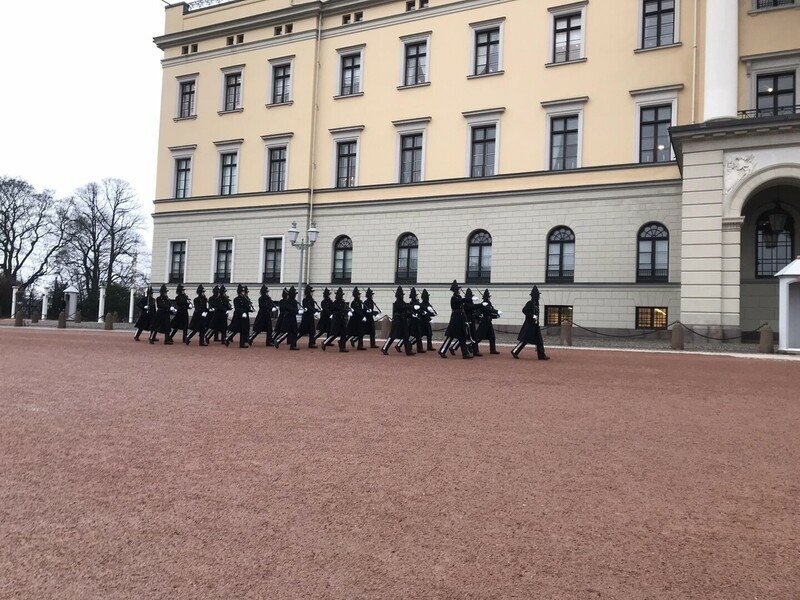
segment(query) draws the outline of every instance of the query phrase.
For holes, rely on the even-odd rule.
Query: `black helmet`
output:
[[[366,295],[366,297],[371,298],[374,294],[374,292],[368,287],[365,293]]]
[[[184,291],[184,287],[182,284],[178,284],[176,288],[176,294],[182,294]]]
[[[244,288],[242,284],[241,283],[237,285],[237,295],[241,295],[244,291]]]
[[[454,292],[455,293],[459,290],[461,289],[459,285],[456,280],[453,280],[453,281],[450,287],[450,291]]]
[[[415,288],[416,287],[412,287],[409,294],[410,298],[411,299],[416,300],[417,298],[417,292]]]
[[[296,288],[293,286],[291,286],[288,291],[288,295],[291,297],[295,297],[297,294]]]
[[[221,285],[220,288],[220,295],[226,295],[227,291],[224,285]]]
[[[282,297],[283,299],[287,299],[289,294],[288,290],[285,286],[282,291]]]
[[[360,291],[358,287],[356,287],[358,286],[354,287],[352,294],[354,295],[352,296],[356,298],[360,297]]]
[[[159,291],[161,295],[167,294],[168,290],[167,291],[167,286],[164,284],[162,284]]]
[[[343,297],[344,292],[342,287],[339,287],[336,292],[336,298],[338,299],[342,299]]]
[[[220,291],[220,289],[218,285],[215,285],[212,291],[212,293],[214,296],[218,296]]]
[[[429,294],[427,290],[428,289],[423,289],[421,295],[421,297],[423,301],[427,301],[429,298]]]
[[[196,292],[198,296],[199,295],[203,294],[205,291],[205,289],[203,285],[201,283],[197,288]]]
[[[465,293],[465,298],[472,298],[473,294],[471,288],[467,288],[466,292]]]
[[[313,293],[314,292],[314,288],[309,284],[305,286],[304,294],[306,297],[310,297]]]
[[[483,299],[488,302],[491,296],[489,291],[487,287],[484,292],[483,295]]]
[[[260,295],[262,296],[266,296],[269,290],[266,284],[262,284],[260,291]]]
[[[398,299],[402,298],[404,294],[403,290],[401,286],[398,286],[395,293],[395,297]]]
[[[148,297],[152,296],[153,294],[153,290],[152,285],[149,285],[146,292]]]
[[[330,296],[330,289],[326,287],[323,291],[323,296],[327,298],[328,297]]]
[[[249,289],[247,285],[244,286],[244,292],[246,296],[249,292]]]
[[[530,296],[535,299],[537,299],[540,297],[540,293],[538,287],[534,285],[530,293]]]

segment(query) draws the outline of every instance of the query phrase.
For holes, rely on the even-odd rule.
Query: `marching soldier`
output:
[[[388,355],[388,350],[395,340],[400,340],[405,348],[406,355],[414,355],[409,338],[409,320],[411,308],[403,299],[404,295],[402,287],[398,286],[395,295],[396,300],[393,304],[392,311],[392,327],[389,337],[386,341],[381,350],[384,355]]]
[[[429,294],[426,289],[423,289],[421,296],[420,325],[421,334],[427,339],[427,351],[433,351],[435,349],[432,343],[432,327],[431,323],[433,316],[437,316],[437,313],[430,303],[429,300]]]
[[[488,340],[490,345],[490,354],[501,354],[496,348],[496,336],[492,321],[502,315],[502,311],[496,310],[491,302],[491,296],[487,288],[483,295],[483,301],[480,306],[481,318],[477,331],[476,346],[483,340]]]
[[[453,293],[451,300],[451,315],[449,323],[445,333],[445,339],[438,351],[439,356],[443,358],[447,358],[446,353],[455,342],[461,347],[462,354],[462,358],[466,359],[473,358],[467,346],[467,325],[464,310],[464,299],[460,293],[461,288],[455,279],[449,288]]]
[[[170,314],[172,309],[169,298],[167,294],[167,289],[166,285],[162,284],[159,295],[156,299],[155,306],[155,317],[153,320],[149,342],[150,344],[154,344],[157,340],[157,334],[160,333],[164,334],[164,345],[172,345],[173,343],[169,336]]]
[[[347,326],[349,307],[343,296],[343,290],[340,286],[336,292],[335,299],[333,303],[333,309],[331,321],[331,330],[328,337],[325,340],[322,346],[323,351],[330,346],[337,337],[339,338],[339,352],[350,352],[346,349],[347,331]]]
[[[480,306],[477,302],[478,300],[477,296],[474,296],[472,291],[469,287],[465,293],[463,305],[467,330],[466,338],[473,356],[477,357],[482,356],[479,351],[477,341],[477,324],[480,317]]]
[[[323,298],[321,303],[319,323],[317,325],[317,331],[314,337],[314,343],[320,337],[329,335],[331,327],[331,321],[333,310],[333,302],[330,298],[330,290],[326,287],[323,292]]]
[[[151,323],[155,316],[155,303],[153,297],[153,293],[152,286],[148,286],[146,295],[141,297],[137,302],[137,306],[140,310],[140,312],[135,325],[136,333],[134,337],[135,341],[138,341],[142,331],[151,329]]]
[[[172,330],[170,334],[170,342],[179,329],[183,331],[182,341],[186,343],[188,333],[189,319],[188,311],[190,304],[190,300],[188,296],[185,292],[182,284],[178,284],[176,289],[175,306],[175,313],[172,319],[171,326]]]
[[[367,319],[365,315],[364,305],[360,295],[360,290],[356,287],[352,291],[353,296],[353,300],[351,301],[349,315],[350,317],[347,328],[347,336],[351,342],[351,347],[355,346],[358,351],[364,350],[363,341]]]
[[[248,342],[251,346],[257,336],[263,332],[266,332],[266,346],[272,345],[272,313],[278,310],[274,302],[269,295],[269,290],[266,285],[262,285],[258,302],[258,311],[255,319],[253,325],[252,333]]]
[[[315,342],[316,336],[315,316],[317,311],[317,304],[313,297],[314,288],[307,284],[304,291],[304,297],[302,302],[301,319],[298,334],[298,338],[308,335],[309,339],[308,348],[316,348],[317,346]]]
[[[277,350],[283,341],[288,339],[290,350],[298,350],[296,343],[297,339],[298,329],[296,317],[298,313],[298,304],[296,300],[297,291],[293,285],[288,291],[284,289],[283,295],[279,305],[279,313],[278,324],[275,331],[279,331],[274,340],[274,345]]]
[[[199,334],[199,346],[209,346],[205,338],[207,325],[208,311],[208,301],[205,295],[205,290],[203,285],[199,285],[196,291],[197,295],[193,302],[194,310],[189,326],[190,333],[185,337],[184,342],[188,346],[192,338],[195,334]]]
[[[416,342],[416,352],[420,354],[426,352],[422,341],[423,333],[423,329],[421,325],[422,313],[422,307],[417,296],[416,288],[411,287],[408,308],[408,327],[409,343],[413,346]],[[403,340],[399,340],[395,346],[398,352],[402,351]]]
[[[370,341],[370,348],[378,348],[376,341],[375,316],[380,313],[380,309],[374,301],[373,298],[374,292],[369,288],[366,289],[366,298],[363,303],[366,320],[364,330],[364,335],[369,335]]]
[[[249,348],[250,320],[249,313],[253,311],[253,306],[248,296],[249,290],[247,286],[237,285],[237,295],[234,300],[234,313],[228,328],[231,332],[229,336],[225,339],[225,345],[228,346],[235,336],[239,334],[239,348]]]
[[[219,286],[216,284],[212,290],[212,295],[210,299],[208,299],[208,309],[209,315],[206,321],[206,342],[208,342],[213,335],[215,341],[219,341],[218,333],[215,330],[215,316],[216,310],[219,300]]]
[[[519,359],[519,354],[524,347],[528,344],[535,344],[537,348],[537,355],[539,360],[549,360],[545,353],[541,331],[539,323],[540,303],[539,305],[540,294],[538,287],[534,286],[530,294],[532,299],[528,301],[522,311],[525,316],[524,322],[518,335],[518,343],[512,351],[512,355],[515,359]]]
[[[221,285],[218,299],[214,314],[215,332],[215,341],[216,339],[216,334],[219,333],[223,343],[226,338],[228,326],[228,318],[227,313],[231,310],[232,306],[231,302],[227,294],[227,291],[224,285]]]

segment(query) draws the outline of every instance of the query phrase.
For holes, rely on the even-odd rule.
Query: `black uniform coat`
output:
[[[444,336],[463,340],[466,338],[465,317],[463,308],[464,300],[462,296],[456,292],[451,298],[451,314],[448,326]]]
[[[343,336],[347,335],[347,326],[349,307],[347,303],[344,299],[338,299],[333,302],[333,313],[331,319],[331,330],[329,333],[330,336]]]
[[[474,304],[474,302],[470,302],[465,298],[463,303],[465,318],[470,336],[470,337],[474,342],[477,338],[477,330],[478,324],[481,314],[480,308],[481,308],[480,304]]]
[[[162,333],[167,334],[169,333],[171,305],[170,300],[167,296],[163,296],[159,295],[156,299],[156,307],[155,318],[153,322],[152,330]]]
[[[296,317],[298,310],[297,301],[293,298],[284,298],[279,303],[279,313],[278,322],[276,326],[276,333],[292,333],[297,334],[298,328]]]
[[[329,297],[325,297],[321,302],[321,312],[319,322],[317,326],[319,333],[330,333],[332,315],[334,308],[334,303]]]
[[[499,318],[499,314],[490,301],[484,301],[479,307],[482,316],[477,331],[477,336],[476,341],[479,341],[491,338],[490,331],[493,331],[493,319]]]
[[[534,321],[534,315],[538,319],[540,310],[539,301],[534,299],[528,301],[522,311],[525,316],[524,322],[518,335],[518,341],[532,344],[536,344],[541,337],[541,332],[538,320]]]
[[[253,330],[260,332],[271,330],[271,326],[272,310],[274,306],[274,301],[268,296],[259,296],[258,303],[259,308],[253,324]]]
[[[225,332],[227,328],[227,313],[231,308],[231,302],[227,295],[223,296],[220,294],[214,306],[215,309],[213,317],[213,327],[214,331]]]
[[[364,328],[364,333],[371,336],[375,336],[375,321],[374,321],[376,306],[373,300],[368,297],[363,303],[364,314],[368,320],[363,324]]]
[[[315,334],[316,330],[315,320],[316,304],[313,297],[306,296],[303,300],[302,305],[305,311],[301,317],[301,321],[299,327],[298,335],[302,336],[305,335],[311,335]]]
[[[206,327],[207,317],[203,317],[203,313],[208,311],[208,300],[206,297],[198,295],[194,300],[193,304],[194,306],[194,311],[189,326],[192,331],[205,331]]]
[[[397,298],[392,306],[392,325],[390,335],[391,338],[400,339],[406,339],[409,334],[409,328],[410,306],[404,300]]]
[[[431,311],[433,309],[428,301],[420,301],[419,322],[419,326],[421,333],[421,335],[427,337],[432,335],[431,324],[433,315]]]
[[[189,318],[188,311],[190,304],[189,296],[183,293],[176,296],[175,300],[176,312],[172,319],[171,328],[180,330],[187,329],[189,324]]]
[[[147,303],[150,301],[147,296],[144,296],[137,301],[137,306],[140,310],[135,326],[136,329],[150,329],[155,310]]]
[[[250,324],[249,314],[253,308],[252,304],[247,296],[243,295],[237,295],[234,299],[234,313],[229,329],[234,332],[239,333],[241,337],[240,342],[243,341],[249,336]]]
[[[365,327],[366,323],[362,320],[364,317],[364,308],[363,303],[360,299],[354,298],[350,304],[350,309],[352,310],[353,314],[348,323],[347,330],[347,335],[351,337],[362,337],[365,333]]]

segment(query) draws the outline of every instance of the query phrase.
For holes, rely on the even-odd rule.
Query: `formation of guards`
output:
[[[375,318],[383,312],[374,300],[374,292],[368,288],[363,300],[358,286],[352,290],[352,299],[348,303],[340,286],[331,300],[331,289],[324,288],[321,304],[316,302],[313,287],[306,285],[302,301],[298,301],[296,287],[284,288],[277,304],[271,297],[268,287],[262,284],[256,308],[250,299],[248,287],[239,284],[232,302],[224,285],[213,287],[211,298],[207,298],[204,285],[198,286],[194,300],[190,300],[183,286],[178,284],[174,301],[169,299],[167,285],[162,285],[155,299],[152,288],[137,303],[140,310],[134,339],[138,341],[143,331],[149,331],[149,344],[156,344],[162,334],[164,344],[170,345],[178,332],[182,332],[182,342],[188,346],[197,334],[200,346],[208,346],[212,340],[228,346],[238,337],[239,348],[250,348],[263,333],[267,345],[279,348],[285,341],[291,351],[298,351],[298,342],[307,336],[309,348],[330,348],[336,343],[339,352],[349,352],[348,345],[358,351],[366,350],[365,338],[369,339],[369,348],[377,348]],[[469,287],[464,294],[457,281],[451,284],[450,317],[438,354],[442,359],[459,352],[464,359],[482,356],[479,344],[488,341],[490,354],[498,354],[493,321],[503,314],[492,305],[489,289],[477,297]],[[397,287],[391,313],[391,331],[380,351],[387,356],[393,347],[398,352],[412,355],[434,350],[431,321],[438,313],[431,304],[427,290],[423,289],[419,298],[413,286],[406,301],[403,287]],[[511,354],[516,359],[527,344],[535,345],[539,360],[547,360],[539,320],[539,290],[535,285],[530,293],[531,299],[522,310],[524,321]],[[190,320],[189,307],[195,309]],[[273,331],[273,316],[277,323]]]

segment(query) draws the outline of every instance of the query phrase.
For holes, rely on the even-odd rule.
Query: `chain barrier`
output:
[[[659,331],[668,331],[674,326],[678,325],[695,335],[702,338],[714,341],[719,341],[723,342],[742,339],[742,334],[728,337],[715,337],[706,335],[699,332],[677,320],[670,323],[663,329],[651,329],[635,334],[620,334],[606,333],[593,329],[582,326],[568,319],[563,320],[577,328],[595,335],[612,338],[629,339],[633,339],[651,335]],[[757,332],[769,324],[766,321],[753,331]],[[547,329],[558,326],[546,326]]]

